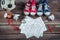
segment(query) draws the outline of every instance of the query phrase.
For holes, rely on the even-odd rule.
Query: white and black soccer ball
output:
[[[55,17],[53,14],[49,16],[48,19],[52,21],[56,18]]]

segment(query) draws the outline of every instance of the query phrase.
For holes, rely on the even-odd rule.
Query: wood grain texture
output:
[[[39,38],[39,39],[35,37],[32,37],[28,39],[26,39],[26,36],[25,35],[20,33],[21,30],[15,31],[13,27],[6,25],[8,24],[6,20],[5,18],[4,20],[3,14],[4,16],[4,11],[0,11],[0,40],[29,40],[29,39],[32,40],[60,40],[60,0],[46,0],[48,1],[51,8],[51,13],[55,15],[55,20],[53,21],[48,21],[50,20],[46,21],[47,20],[46,17],[42,16],[44,17],[42,17],[46,25],[46,27],[49,23],[50,25],[53,30],[52,34],[50,31],[49,33],[49,31],[48,29],[45,33],[44,31],[44,36]],[[13,13],[17,12],[21,14],[22,15],[23,15],[23,11],[24,7],[26,1],[24,0],[20,0],[22,1],[16,1],[17,3],[17,7],[13,10],[12,11]],[[13,24],[10,25],[14,26],[15,25],[19,27],[21,23],[21,21],[23,17],[22,17],[18,20],[17,24],[15,20],[14,19]],[[37,0],[37,2],[38,2],[38,1]],[[54,27],[55,26],[57,27]],[[47,26],[47,28],[48,28],[48,27]]]

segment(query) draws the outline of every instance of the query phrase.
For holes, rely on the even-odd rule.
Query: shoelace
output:
[[[39,4],[39,9],[37,10],[42,10],[42,4]]]

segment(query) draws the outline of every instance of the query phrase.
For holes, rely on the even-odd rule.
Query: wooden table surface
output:
[[[60,2],[56,0],[51,0],[51,2],[49,2],[49,4],[51,8],[51,13],[53,13],[55,15],[55,20],[54,21],[46,21],[47,20],[46,17],[42,17],[46,25],[46,27],[49,23],[52,29],[53,29],[53,32],[51,33],[51,32],[49,32],[49,30],[47,30],[46,32],[44,32],[44,36],[39,38],[39,39],[37,39],[36,37],[32,37],[32,38],[30,38],[30,40],[60,40]],[[28,39],[26,39],[26,36],[23,34],[20,33],[20,30],[17,31],[15,31],[13,27],[7,25],[8,24],[6,20],[3,16],[4,15],[4,11],[0,11],[0,40],[28,40]],[[22,13],[23,11],[21,10],[22,9],[24,8],[24,5],[21,5],[22,3],[21,4],[17,4],[18,5],[15,10],[12,10],[12,12],[16,13],[15,12],[20,12],[22,16]],[[13,24],[10,25],[15,25],[19,27],[21,23],[20,19],[17,21],[17,24],[16,21],[13,21]],[[21,5],[20,7],[19,5]],[[19,8],[21,8],[20,10]],[[48,28],[48,27],[47,28]]]

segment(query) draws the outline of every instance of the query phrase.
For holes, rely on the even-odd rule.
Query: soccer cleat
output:
[[[39,5],[37,13],[38,16],[42,16],[43,15],[43,11],[42,7],[43,9],[43,5],[42,1],[39,1]]]
[[[47,2],[45,2],[44,5],[44,15],[48,16],[52,13],[49,11],[51,11],[49,6]]]
[[[31,7],[30,9],[31,5],[30,0],[26,3],[25,7],[24,12],[25,15],[29,15],[30,11]]]
[[[36,8],[36,1],[34,0],[32,0],[31,11],[30,15],[31,14],[33,17],[35,15],[37,11]]]

